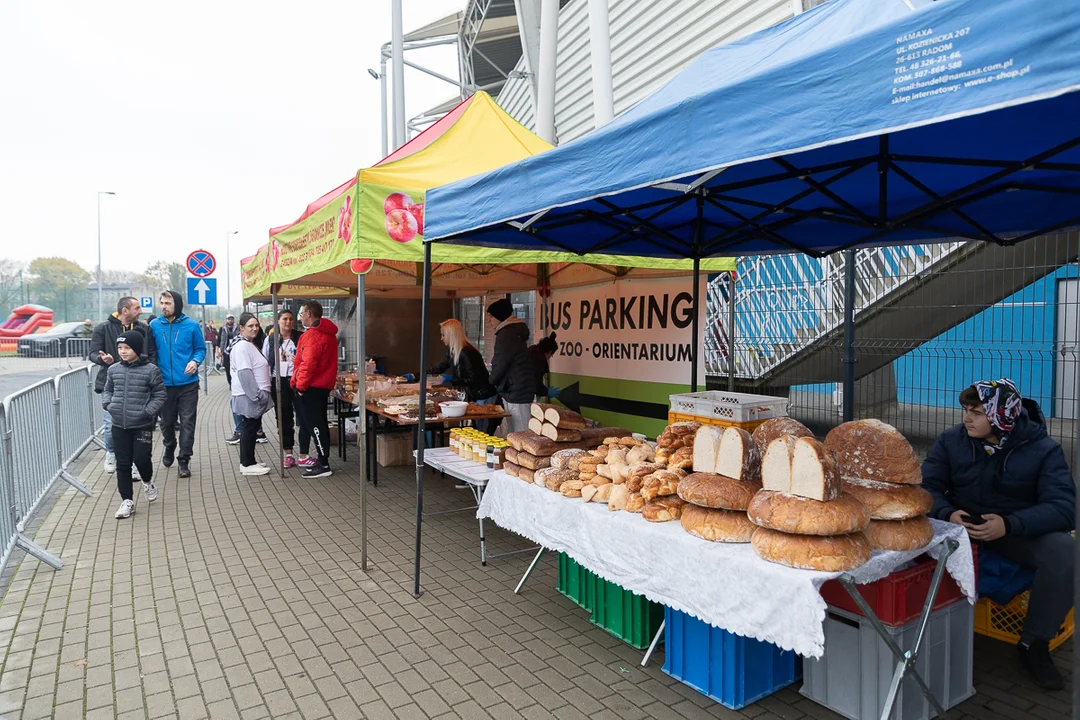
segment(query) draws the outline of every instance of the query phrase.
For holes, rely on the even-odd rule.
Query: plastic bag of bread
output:
[[[588,454],[587,450],[574,448],[558,451],[551,456],[551,466],[560,469],[567,469],[577,471],[580,469],[580,461],[581,457]]]
[[[581,497],[584,484],[579,480],[569,480],[562,483],[559,488],[559,492],[566,497]]]
[[[680,519],[683,508],[688,503],[675,495],[672,495],[658,498],[644,505],[642,512],[644,519],[651,522],[666,522]]]
[[[623,509],[629,512],[636,513],[641,513],[646,503],[640,492],[633,492],[627,494],[625,505]]]
[[[658,497],[672,495],[676,494],[681,478],[674,472],[666,470],[658,470],[644,478],[641,489],[641,493],[647,503]]]

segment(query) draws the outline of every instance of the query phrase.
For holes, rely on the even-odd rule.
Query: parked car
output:
[[[17,347],[17,355],[21,357],[67,357],[69,352],[73,358],[80,356],[85,359],[88,353],[93,326],[83,322],[68,322],[55,326],[47,331],[20,338]],[[67,342],[71,339],[79,339],[80,342]]]

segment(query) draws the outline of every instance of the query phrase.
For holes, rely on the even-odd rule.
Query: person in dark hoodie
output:
[[[302,305],[300,318],[306,330],[300,337],[294,359],[293,373],[290,383],[297,401],[297,410],[315,442],[317,456],[310,465],[300,464],[304,469],[302,476],[309,479],[328,477],[332,474],[329,464],[329,435],[327,413],[327,403],[330,391],[335,387],[337,375],[337,327],[333,322],[322,316],[322,305],[317,301],[311,300]],[[307,454],[309,450],[302,435],[299,449],[302,455]]]
[[[133,329],[137,329],[147,336],[151,336],[147,325],[139,321],[142,310],[138,299],[128,296],[120,299],[117,304],[117,311],[93,329],[88,359],[93,363],[102,367],[95,380],[95,392],[101,394],[105,387],[108,366],[120,361],[117,352],[117,338]],[[111,431],[112,423],[110,414],[104,410],[103,415],[104,441],[107,449],[103,467],[107,473],[115,473],[116,463]],[[143,354],[152,363],[156,363],[155,345],[152,337],[147,337]]]
[[[1013,381],[1004,378],[997,381],[979,381],[962,392],[958,398],[963,410],[963,423],[947,430],[939,437],[922,466],[923,486],[935,499],[930,516],[964,526],[972,539],[1003,558],[1035,572],[1028,608],[1018,647],[1022,663],[1037,685],[1047,689],[1062,689],[1064,680],[1051,659],[1048,645],[1072,608],[1075,541],[1069,534],[1075,527],[1075,485],[1060,445],[1047,435],[1044,417],[1037,403],[1022,397]]]
[[[166,391],[159,368],[142,356],[146,339],[141,331],[132,329],[116,338],[118,359],[108,367],[103,394],[103,406],[112,418],[111,435],[117,458],[116,470],[118,491],[121,496],[121,504],[115,516],[118,520],[128,518],[134,512],[132,464],[139,468],[144,496],[148,502],[153,502],[158,496],[152,473],[153,424],[166,399]]]
[[[537,402],[544,402],[546,398],[556,399],[561,392],[560,388],[550,387],[546,384],[546,377],[549,372],[549,360],[558,351],[558,344],[556,340],[556,333],[552,332],[551,334],[540,339],[538,343],[528,348],[534,376],[534,388]]]
[[[529,329],[525,322],[513,315],[513,305],[508,299],[504,298],[491,304],[486,312],[499,322],[495,332],[495,342],[489,379],[502,399],[504,407],[511,417],[506,418],[507,432],[527,430],[530,416],[530,407],[535,395],[533,368],[528,351]]]
[[[178,460],[178,478],[191,477],[189,462],[193,454],[198,400],[198,370],[205,356],[205,346],[198,323],[183,314],[183,297],[175,291],[166,290],[159,297],[161,316],[150,324],[158,354],[158,362],[166,390],[166,400],[161,410],[161,428],[164,446],[163,463],[166,468]],[[179,452],[177,452],[176,427],[179,423]]]

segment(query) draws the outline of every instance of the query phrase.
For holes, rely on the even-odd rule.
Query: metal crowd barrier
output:
[[[4,441],[0,459],[0,539],[3,549],[0,559],[0,571],[4,567],[13,547],[21,547],[29,554],[57,569],[62,568],[62,561],[22,534],[26,523],[58,478],[62,479],[88,497],[92,493],[68,471],[68,467],[88,446],[96,441],[95,400],[93,389],[94,366],[84,366],[41,381],[7,397],[0,404],[0,437]]]

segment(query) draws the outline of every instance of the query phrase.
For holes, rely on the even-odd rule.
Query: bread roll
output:
[[[655,462],[666,466],[671,456],[674,452],[674,450],[670,448],[657,447],[655,454]]]
[[[760,485],[744,482],[713,473],[693,473],[678,483],[678,495],[686,501],[702,507],[746,512]]]
[[[581,440],[581,435],[579,431],[575,429],[557,427],[548,423],[542,423],[540,434],[556,442],[577,442]],[[536,419],[530,420],[530,429],[532,429],[532,423]]]
[[[688,533],[709,541],[733,543],[748,543],[757,526],[752,524],[744,512],[714,509],[688,504],[682,510],[681,525]]]
[[[641,492],[646,501],[649,502],[658,497],[673,495],[677,492],[681,479],[679,475],[669,470],[659,470],[645,477],[642,484]]]
[[[796,438],[792,436],[782,436],[772,440],[766,448],[762,463],[762,470],[763,486],[765,490],[787,493],[791,492],[792,478],[791,474]]]
[[[730,427],[724,430],[721,441],[714,472],[739,480],[761,484],[761,462],[751,435],[745,429]]]
[[[512,477],[519,477],[519,466],[512,462],[504,462],[502,469],[506,472],[506,474]]]
[[[543,430],[544,424],[543,420],[535,418],[530,418],[528,423],[528,427],[529,431],[535,434],[539,435],[543,435]]]
[[[537,470],[549,467],[551,464],[550,457],[538,457],[530,453],[522,451],[517,454],[517,459],[516,464],[533,470]]]
[[[505,463],[510,463],[517,464],[518,455],[518,451],[511,447],[504,448],[504,459]]]
[[[580,480],[578,473],[567,470],[559,470],[551,467],[542,469],[536,471],[534,475],[534,480],[535,484],[543,486],[550,490],[559,490],[562,484],[570,480]]]
[[[872,520],[864,532],[874,549],[903,551],[922,549],[932,542],[934,535],[933,525],[925,515],[904,520]]]
[[[846,534],[863,530],[869,523],[869,510],[854,497],[845,493],[835,500],[826,502],[771,491],[761,490],[754,496],[747,510],[748,518],[759,526],[793,534],[825,536]]]
[[[700,472],[711,473],[715,472],[716,464],[723,432],[721,428],[705,425],[696,430],[693,451],[693,459],[692,468],[694,472]]]
[[[625,484],[620,485],[613,485],[609,494],[608,507],[608,511],[625,510],[629,493]]]
[[[580,461],[582,457],[588,454],[586,450],[582,449],[569,449],[558,451],[551,456],[551,466],[560,469],[567,469],[576,471],[580,471]]]
[[[658,448],[668,447],[674,449],[685,447],[692,447],[694,435],[702,425],[700,422],[680,422],[667,426],[658,438],[657,443]]]
[[[790,494],[824,502],[839,498],[843,490],[841,474],[834,455],[818,439],[802,437],[796,440],[792,460],[791,483]]]
[[[842,423],[827,434],[824,445],[835,453],[843,476],[882,482],[917,485],[922,481],[920,465],[912,447],[905,437],[894,427],[878,420],[871,419]]]
[[[581,497],[584,484],[579,480],[570,480],[563,482],[559,488],[561,494],[566,497]]]
[[[594,427],[576,428],[581,433],[583,441],[585,441],[591,446],[595,446],[603,444],[604,439],[608,437],[621,437],[633,434],[628,430],[622,428],[605,426]]]
[[[797,438],[802,437],[814,437],[813,433],[802,423],[790,417],[779,417],[766,420],[753,431],[752,436],[760,456],[764,457],[768,445],[775,439],[787,435]]]
[[[607,503],[610,497],[611,491],[616,486],[612,484],[607,484],[598,486],[594,485],[586,485],[581,488],[581,496],[584,502],[602,502]]]
[[[642,514],[645,520],[652,522],[666,522],[680,519],[683,508],[688,504],[679,497],[674,495],[661,497],[645,504],[642,510]]]
[[[859,499],[869,509],[871,520],[902,520],[928,514],[933,506],[933,499],[929,492],[918,486],[876,482],[849,478],[845,478],[843,483],[845,492]]]
[[[545,411],[549,408],[554,407],[553,405],[545,403],[531,403],[530,410],[531,417],[537,419],[543,423],[545,419]]]
[[[693,470],[694,466],[694,449],[691,447],[686,447],[676,450],[670,457],[667,464],[667,468],[674,468],[686,470]]]
[[[579,430],[587,428],[587,423],[581,415],[564,407],[549,404],[545,407],[544,414],[544,420],[557,428]]]
[[[624,509],[629,512],[640,513],[645,505],[645,501],[640,492],[627,493]]]
[[[628,464],[633,465],[639,462],[653,462],[655,458],[655,450],[651,445],[645,444],[639,444],[628,451],[626,456]]]
[[[869,560],[872,554],[870,543],[862,532],[826,537],[789,534],[759,527],[753,534],[751,542],[758,555],[768,561],[794,568],[832,572],[841,572],[855,569]]]

